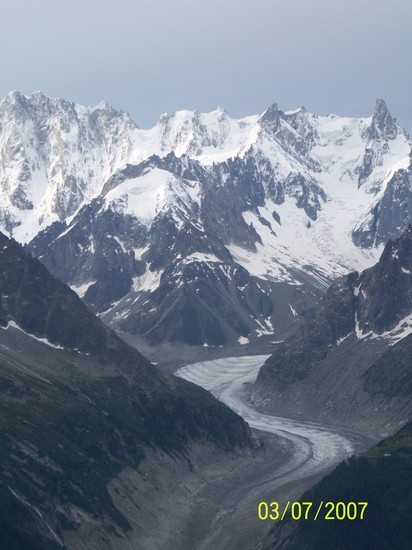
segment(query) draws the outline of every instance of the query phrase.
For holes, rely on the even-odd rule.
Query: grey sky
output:
[[[412,133],[412,31],[412,0],[210,0],[70,0],[1,0],[0,69],[0,97],[15,89],[27,94],[40,89],[47,95],[91,105],[104,99],[116,107],[128,111],[140,127],[151,127],[162,112],[185,108],[206,111],[221,105],[234,117],[261,112],[275,101],[285,110],[305,105],[308,110],[320,114],[335,113],[344,115],[367,116],[372,114],[376,97],[383,97],[397,120]]]

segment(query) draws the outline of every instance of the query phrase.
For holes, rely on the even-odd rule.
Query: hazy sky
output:
[[[394,116],[412,134],[412,0],[201,0],[0,0],[1,27],[0,97],[13,89],[29,95],[37,89],[52,97],[61,97],[91,106],[104,99],[116,107],[128,111],[140,127],[151,127],[163,112],[186,108],[207,111],[221,105],[234,117],[262,112],[275,101],[283,111],[302,106],[318,114],[338,113],[343,115],[368,116],[373,112],[376,97],[384,98]]]

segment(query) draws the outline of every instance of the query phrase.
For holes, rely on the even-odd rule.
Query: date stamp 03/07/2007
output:
[[[363,520],[365,516],[365,511],[368,505],[368,502],[341,502],[321,501],[315,504],[312,502],[288,501],[283,505],[275,501],[272,502],[260,501],[257,508],[257,514],[260,521],[283,521],[287,517],[291,517],[294,521],[305,520],[311,520],[315,521],[320,520],[336,520],[340,521],[345,520]]]

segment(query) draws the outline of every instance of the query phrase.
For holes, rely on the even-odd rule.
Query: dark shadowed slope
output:
[[[67,545],[71,548],[124,548],[128,540],[139,540],[139,513],[133,526],[113,503],[107,486],[124,471],[137,471],[144,457],[153,455],[175,457],[176,461],[190,459],[190,448],[195,443],[228,451],[249,448],[251,442],[249,430],[245,422],[205,391],[191,384],[161,373],[133,348],[127,345],[90,313],[77,295],[49,274],[42,264],[26,254],[16,242],[0,234],[0,291],[1,295],[0,358],[0,454],[1,458],[0,487],[2,506],[2,548],[20,548],[24,546],[44,548]],[[134,499],[143,514],[146,504],[135,491]]]
[[[289,516],[285,522],[276,526],[255,550],[313,550],[324,549],[351,550],[355,548],[361,548],[365,550],[390,549],[404,550],[409,549],[412,538],[412,525],[410,521],[410,512],[412,504],[412,424],[410,423],[393,436],[383,441],[364,455],[342,463],[337,469],[301,497],[300,502],[313,502],[310,520],[293,521]],[[356,519],[327,520],[323,519],[331,507],[324,508],[315,522],[313,518],[321,502],[368,503],[361,520],[360,515],[363,506],[358,505]],[[329,517],[342,517],[342,506],[337,510],[333,510]],[[353,517],[355,508],[349,508],[349,514]]]

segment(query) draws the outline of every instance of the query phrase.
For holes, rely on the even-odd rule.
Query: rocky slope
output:
[[[330,502],[367,502],[362,521],[360,517],[361,506],[357,507],[357,516],[355,520],[346,518],[339,520],[329,521],[322,519],[329,509],[324,509],[317,521],[292,521],[290,517],[272,529],[269,535],[257,546],[255,550],[295,549],[316,550],[320,548],[336,548],[342,550],[349,550],[353,548],[362,548],[366,550],[380,548],[396,548],[401,550],[409,548],[412,532],[408,516],[412,500],[412,462],[411,458],[412,442],[412,424],[408,423],[404,428],[390,438],[383,441],[363,455],[343,463],[334,471],[302,496],[301,502],[313,502],[312,513],[315,514],[321,502],[325,503]],[[342,509],[332,511],[331,517],[342,516]],[[353,515],[353,508],[348,512]]]
[[[144,499],[137,488],[142,479],[139,468],[142,463],[149,469],[168,457],[185,469],[192,456],[191,447],[197,446],[212,454],[248,453],[252,444],[249,429],[245,422],[205,391],[191,384],[160,372],[135,350],[121,340],[89,311],[76,294],[49,274],[42,264],[25,253],[18,243],[0,234],[0,426],[1,448],[0,491],[2,500],[1,543],[2,548],[127,548],[130,543],[138,544],[145,532],[144,517],[137,512],[145,507]],[[124,472],[134,477],[136,489],[128,488],[127,497],[136,506],[132,526],[115,491]],[[156,478],[158,483],[166,483],[166,471]],[[167,515],[162,518],[159,510],[159,521],[167,521]]]
[[[311,320],[303,325],[297,333],[280,344],[261,369],[252,392],[252,401],[279,414],[301,415],[332,422],[353,425],[384,435],[392,431],[397,425],[409,419],[412,412],[411,392],[412,276],[412,224],[406,232],[396,240],[388,242],[378,263],[361,273],[355,272],[337,280],[328,290]]]
[[[115,328],[157,347],[162,342],[210,347],[249,344],[282,339],[312,309],[333,279],[352,269],[362,270],[376,262],[387,238],[398,236],[408,223],[411,192],[410,167],[410,140],[379,99],[370,118],[319,117],[302,109],[283,113],[275,103],[261,115],[234,120],[221,108],[209,113],[184,111],[163,115],[151,130],[138,129],[126,114],[118,113],[104,103],[92,109],[45,97],[39,92],[27,98],[14,91],[0,103],[0,192],[2,197],[0,215],[4,229],[28,246],[54,274],[73,288],[91,308]]]

